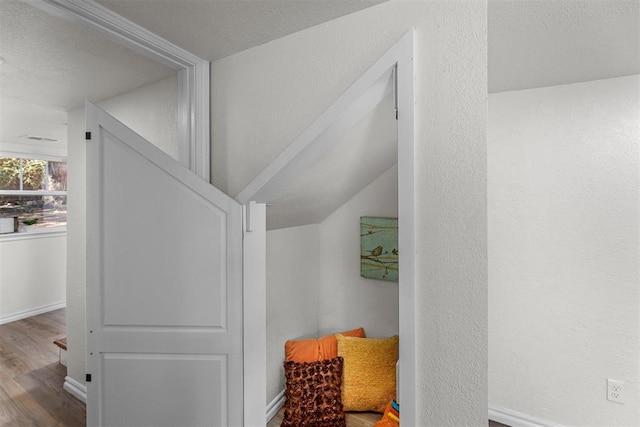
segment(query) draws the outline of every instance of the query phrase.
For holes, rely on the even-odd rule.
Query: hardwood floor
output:
[[[62,389],[67,368],[59,363],[59,351],[52,341],[65,336],[65,310],[62,309],[18,321],[0,325],[0,426],[57,426],[85,426],[85,404]]]
[[[347,427],[371,427],[380,419],[381,415],[370,413],[364,413],[360,414],[356,413],[347,413],[347,418],[346,423]],[[267,425],[267,427],[279,427],[283,421],[284,408],[282,408]],[[487,425],[490,427],[509,427],[509,426],[489,420]]]

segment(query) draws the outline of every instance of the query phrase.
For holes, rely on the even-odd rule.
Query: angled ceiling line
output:
[[[109,39],[175,70],[178,72],[178,141],[180,162],[206,181],[210,183],[210,126],[210,63],[181,48],[91,0],[23,0],[24,2],[54,15],[89,27],[105,36]]]
[[[354,83],[321,115],[308,127],[238,194],[236,200],[242,204],[250,202],[267,203],[291,180],[305,170],[325,152],[339,142],[342,136],[392,92],[395,87],[395,70],[398,54],[398,48],[395,44]]]

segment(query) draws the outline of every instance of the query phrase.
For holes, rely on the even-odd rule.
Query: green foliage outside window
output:
[[[34,159],[24,159],[9,157],[0,157],[0,189],[7,190],[20,190],[20,178],[22,173],[23,190],[45,190],[45,179],[47,172],[47,161]]]
[[[0,157],[0,189],[5,190],[20,190],[20,173],[21,159],[9,157]]]
[[[23,171],[22,170],[23,178],[23,190],[45,190],[45,182],[47,162],[42,160],[23,159],[22,165]]]
[[[67,165],[65,160],[58,161],[0,156],[0,188],[3,192],[0,196],[0,217],[6,217],[17,216],[21,225],[32,226],[39,228],[57,227],[66,224],[66,197]]]

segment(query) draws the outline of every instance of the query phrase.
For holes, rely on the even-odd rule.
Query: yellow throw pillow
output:
[[[340,334],[336,334],[338,349],[338,355],[344,359],[342,382],[341,388],[342,392],[342,401],[345,411],[371,411],[383,413],[387,403],[395,397],[396,385],[396,362],[398,358],[398,335],[385,339],[377,339],[346,337]]]

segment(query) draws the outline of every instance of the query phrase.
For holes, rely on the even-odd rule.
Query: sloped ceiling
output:
[[[275,229],[322,222],[329,215],[390,168],[397,163],[397,122],[395,118],[395,101],[392,93],[351,128],[334,147],[326,152],[302,174],[286,186],[279,195],[267,203],[267,229]]]

